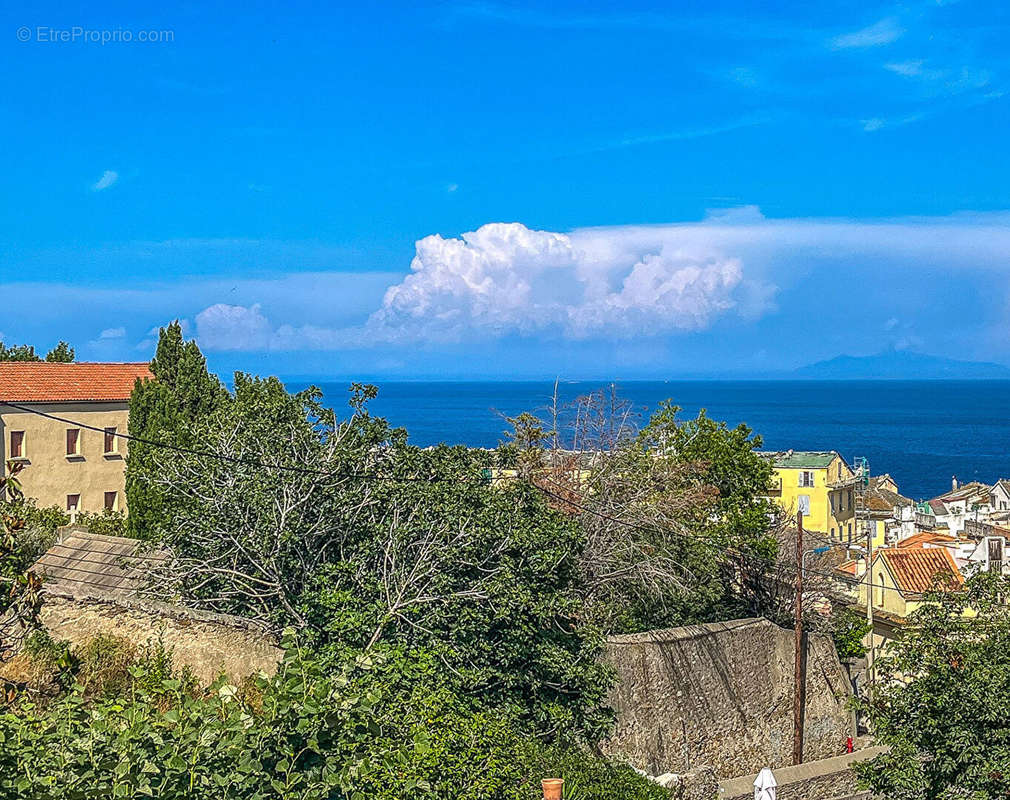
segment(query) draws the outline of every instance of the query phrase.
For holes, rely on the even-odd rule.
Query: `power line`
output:
[[[261,469],[273,469],[288,472],[326,477],[344,477],[363,481],[417,483],[437,483],[458,482],[458,477],[377,475],[373,473],[345,472],[331,472],[293,465],[275,464],[219,453],[180,446],[110,430],[45,412],[27,406],[0,400],[1,404],[17,410],[83,429],[157,448],[165,449],[187,455],[218,460]],[[530,481],[531,486],[551,498],[596,517],[641,532],[644,526],[629,522],[591,508]],[[767,563],[736,548],[727,548],[706,538],[680,531],[670,531],[676,536],[716,550],[722,554],[731,554],[767,569]],[[900,589],[870,582],[869,587],[901,592]],[[837,576],[807,568],[807,572],[839,580]],[[556,486],[560,485],[549,478],[545,478]]]
[[[236,456],[200,450],[148,439],[125,433],[113,431],[55,415],[15,403],[0,400],[0,404],[22,411],[79,428],[113,436],[128,441],[202,458],[211,458],[232,463],[264,469],[273,469],[295,473],[328,477],[344,477],[362,480],[397,482],[431,483],[457,481],[457,478],[379,475],[366,473],[348,472],[331,472],[293,465],[273,464]]]

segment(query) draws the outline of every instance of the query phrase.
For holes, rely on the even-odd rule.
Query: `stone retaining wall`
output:
[[[41,624],[56,639],[68,640],[74,646],[79,646],[98,635],[111,635],[127,639],[141,646],[159,641],[172,650],[175,666],[188,666],[200,681],[207,685],[223,672],[236,681],[261,670],[273,674],[282,655],[274,640],[252,622],[233,616],[203,612],[163,603],[81,596],[72,597],[47,594],[40,613]]]
[[[791,764],[793,734],[794,634],[763,619],[747,619],[612,637],[608,642],[606,658],[618,671],[618,680],[610,700],[617,712],[617,726],[606,746],[609,752],[654,775],[687,772],[699,764],[711,765],[721,778]],[[852,690],[829,637],[814,635],[808,637],[804,757],[811,760],[844,754],[847,736],[855,736],[855,718],[847,706]]]

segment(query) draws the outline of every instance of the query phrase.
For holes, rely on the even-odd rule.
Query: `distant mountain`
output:
[[[807,365],[794,371],[793,376],[799,378],[829,380],[900,379],[912,380],[959,379],[1010,379],[1010,367],[998,363],[964,361],[905,351],[886,351],[873,355],[860,357],[845,355]]]

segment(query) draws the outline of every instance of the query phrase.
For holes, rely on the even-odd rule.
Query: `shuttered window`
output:
[[[10,436],[10,446],[9,450],[11,458],[20,458],[24,457],[24,443],[25,431],[11,431]]]

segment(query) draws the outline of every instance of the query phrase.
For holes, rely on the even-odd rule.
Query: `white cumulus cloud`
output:
[[[388,336],[456,341],[475,333],[495,336],[555,330],[568,338],[623,337],[702,329],[736,306],[735,293],[744,282],[742,262],[712,249],[669,241],[646,247],[615,250],[607,246],[607,236],[588,230],[571,234],[532,230],[519,223],[492,223],[454,239],[432,235],[419,241],[408,277],[387,290],[381,308],[371,316],[367,327]]]
[[[194,317],[196,336],[207,350],[281,351],[395,349],[442,343],[472,344],[517,337],[536,342],[659,341],[712,328],[721,321],[751,322],[777,311],[795,317],[797,305],[836,291],[846,281],[888,279],[906,288],[922,285],[923,276],[960,274],[1003,282],[1010,253],[1010,217],[1004,213],[971,213],[943,217],[870,220],[834,219],[766,219],[755,206],[712,212],[702,222],[581,228],[566,233],[534,230],[517,223],[493,223],[455,237],[429,236],[418,241],[409,273],[358,273],[362,292],[347,273],[314,273],[302,278],[247,281],[236,288],[231,281],[219,283]],[[892,316],[888,307],[873,325]]]
[[[669,232],[658,236],[647,229],[630,237],[613,229],[582,229],[569,234],[534,230],[518,223],[491,223],[452,239],[433,234],[418,241],[409,274],[387,289],[380,305],[361,326],[338,328],[309,325],[274,325],[258,303],[250,306],[219,303],[202,310],[195,319],[200,344],[212,350],[264,350],[345,349],[383,344],[426,342],[461,342],[476,338],[543,335],[574,340],[647,337],[708,328],[719,316],[735,313],[751,320],[772,306],[776,287],[745,278],[741,259],[726,255],[709,242]]]

